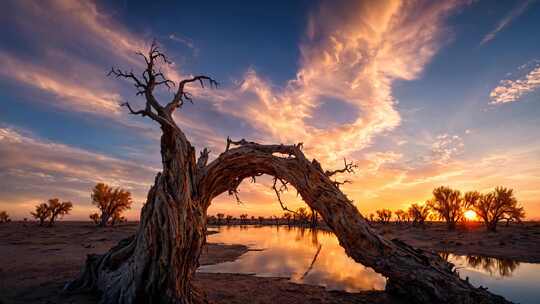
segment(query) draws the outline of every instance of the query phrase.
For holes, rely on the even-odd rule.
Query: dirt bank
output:
[[[87,223],[61,222],[51,228],[38,227],[35,223],[15,223],[0,225],[0,304],[21,303],[98,303],[99,297],[94,294],[61,295],[60,292],[65,283],[74,278],[79,272],[87,254],[104,252],[120,240],[134,233],[136,229],[136,222],[113,228],[98,228]],[[400,303],[398,299],[393,298],[382,292],[367,292],[355,294],[333,291],[327,291],[321,287],[294,284],[279,278],[263,278],[246,275],[222,274],[197,274],[195,283],[207,293],[209,299],[215,303],[368,303]],[[208,244],[201,258],[201,264],[210,264],[234,260],[248,250],[245,246]]]

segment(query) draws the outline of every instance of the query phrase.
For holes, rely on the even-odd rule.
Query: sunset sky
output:
[[[484,192],[501,185],[513,188],[529,219],[540,219],[540,1],[184,1],[97,1],[3,1],[0,16],[0,206],[18,220],[28,216],[34,205],[54,196],[75,204],[70,220],[86,219],[95,209],[90,202],[90,189],[99,181],[132,190],[136,204],[127,216],[136,220],[148,190],[161,166],[159,151],[159,127],[147,119],[127,114],[120,102],[143,103],[130,83],[105,76],[112,66],[141,71],[143,61],[134,52],[147,49],[154,37],[175,64],[161,69],[174,81],[197,73],[210,75],[221,83],[217,89],[192,88],[195,103],[185,105],[175,118],[197,149],[209,147],[214,157],[224,150],[227,136],[266,143],[304,143],[306,156],[318,159],[327,170],[341,166],[345,157],[359,165],[355,175],[341,176],[354,182],[341,188],[364,214],[379,208],[399,209],[429,199],[433,188],[444,184],[465,191],[474,189]],[[254,184],[247,182],[240,187],[241,205],[226,195],[215,200],[208,213],[278,215],[282,212],[266,178]],[[294,191],[283,197],[290,209],[302,206]],[[171,95],[165,89],[158,94],[164,104]]]

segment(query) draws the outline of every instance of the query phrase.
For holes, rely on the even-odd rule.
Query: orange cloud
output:
[[[497,34],[510,24],[513,20],[521,15],[528,7],[533,1],[528,0],[521,3],[515,8],[508,13],[502,20],[500,20],[496,27],[490,32],[486,34],[480,43],[482,45],[494,39]]]
[[[509,80],[509,79],[500,81],[499,85],[493,89],[490,93],[491,104],[501,104],[513,102],[518,101],[522,96],[526,94],[534,91],[540,87],[540,64],[536,63],[534,68],[522,77],[515,80]]]
[[[339,9],[324,6],[310,18],[307,35],[309,39],[301,45],[301,66],[296,78],[292,80],[282,89],[273,87],[271,83],[260,78],[254,70],[249,70],[236,89],[214,96],[213,100],[220,110],[247,120],[257,128],[267,133],[266,141],[293,142],[301,140],[309,153],[332,166],[340,162],[343,157],[370,145],[374,136],[390,131],[400,124],[400,116],[395,107],[396,101],[392,94],[392,85],[395,80],[410,80],[416,78],[443,42],[443,22],[445,17],[459,6],[461,2],[443,2],[423,4],[406,4],[395,1],[387,2],[380,1],[350,5]],[[309,124],[307,120],[318,119],[317,112],[322,104],[330,100],[347,104],[357,109],[359,114],[353,121],[322,129]]]
[[[90,198],[90,188],[98,182],[103,182],[128,189],[134,194],[135,208],[129,214],[131,218],[138,218],[139,209],[153,180],[155,174],[159,169],[144,164],[139,161],[135,163],[101,154],[41,139],[16,129],[3,127],[0,131],[0,177],[3,185],[0,191],[0,208],[19,218],[27,217],[33,205],[52,197],[59,197],[66,200],[72,200],[75,204],[73,216],[66,218],[86,219],[88,215],[87,211],[91,209]]]
[[[0,64],[4,67],[0,72],[4,77],[9,77],[28,86],[53,94],[56,98],[52,99],[63,108],[85,112],[96,113],[107,116],[116,116],[120,114],[120,103],[121,99],[120,95],[111,91],[107,91],[96,88],[92,88],[90,84],[81,85],[81,81],[75,81],[71,78],[42,67],[25,62],[9,56],[0,52]]]
[[[307,39],[301,46],[301,65],[296,78],[288,82],[284,88],[277,88],[262,78],[253,70],[248,70],[235,89],[223,91],[208,96],[220,110],[247,120],[259,130],[263,130],[266,135],[262,140],[268,142],[303,142],[308,156],[322,160],[324,166],[332,167],[341,165],[343,157],[353,157],[371,144],[374,137],[394,129],[400,124],[401,118],[395,107],[397,102],[392,94],[392,84],[397,80],[412,80],[419,76],[425,66],[445,40],[444,18],[464,3],[459,1],[419,3],[403,3],[396,1],[379,1],[375,2],[349,3],[346,7],[324,6],[310,18],[307,29]],[[367,154],[358,160],[360,166],[359,175],[346,177],[353,180],[354,185],[343,187],[352,199],[364,202],[378,197],[377,188],[390,188],[389,181],[399,184],[405,173],[395,174],[381,168],[402,158],[401,154],[389,151]],[[317,112],[322,104],[329,101],[333,103],[342,102],[357,109],[358,115],[353,121],[333,126],[329,121],[326,129],[309,124],[309,120],[319,119]],[[290,202],[293,207],[301,206],[299,199],[293,197]],[[261,206],[265,200],[261,197],[256,203]],[[446,148],[441,144],[440,151]]]

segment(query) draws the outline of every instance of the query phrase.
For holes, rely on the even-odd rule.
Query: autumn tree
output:
[[[100,222],[100,215],[97,213],[93,213],[89,215],[89,217],[92,221],[94,224],[98,225]]]
[[[519,206],[512,189],[501,187],[497,187],[492,192],[479,196],[474,200],[470,202],[472,208],[476,213],[478,217],[482,219],[488,231],[496,232],[498,222],[508,218],[511,218],[520,221],[525,216],[523,208]]]
[[[429,208],[426,203],[426,205],[421,205],[414,203],[409,207],[408,212],[409,216],[413,221],[413,225],[416,226],[421,226],[423,227],[426,220],[429,215]]]
[[[6,223],[10,221],[10,219],[9,214],[5,211],[0,211],[0,223]]]
[[[100,226],[104,227],[113,219],[112,223],[117,222],[122,217],[121,214],[125,211],[131,208],[132,202],[131,193],[119,187],[115,188],[109,186],[103,183],[98,183],[92,190],[91,196],[92,202],[101,212],[100,219]]]
[[[291,212],[284,212],[282,217],[286,222],[289,227],[291,224],[291,220],[293,216]]]
[[[221,225],[225,216],[223,213],[219,213],[215,216],[217,216],[218,225]]]
[[[518,207],[512,208],[509,213],[505,216],[506,224],[507,228],[509,225],[509,223],[514,221],[518,223],[522,223],[522,220],[525,218],[526,214],[524,208],[525,207],[520,206]]]
[[[384,209],[376,210],[377,217],[379,222],[383,224],[385,224],[389,223],[392,217],[392,211],[389,209],[388,209],[382,208]]]
[[[309,218],[310,220],[310,224],[312,228],[313,228],[317,227],[318,219],[318,215],[317,211],[314,210],[310,208]]]
[[[463,215],[463,200],[461,194],[459,190],[454,190],[448,187],[444,186],[437,187],[433,191],[433,199],[428,201],[428,205],[432,211],[436,213],[442,219],[446,221],[448,230],[453,230],[456,228],[456,224],[462,219]]]
[[[306,208],[304,207],[300,207],[295,210],[295,216],[297,220],[300,224],[304,224],[308,222],[309,216],[309,214]]]
[[[39,220],[39,225],[43,227],[44,222],[50,217],[51,213],[51,211],[46,203],[42,203],[36,206],[35,207],[35,211],[29,213],[36,219]]]
[[[192,83],[216,85],[212,78],[202,75],[188,78],[176,83],[166,78],[157,65],[171,63],[154,43],[147,54],[138,53],[144,61],[144,72],[139,76],[125,70],[113,69],[110,75],[131,80],[146,103],[138,110],[129,103],[125,104],[131,114],[148,117],[161,127],[161,153],[163,170],[158,173],[142,210],[136,235],[124,240],[103,255],[89,255],[79,278],[66,286],[67,290],[99,290],[102,303],[170,303],[187,304],[207,302],[202,291],[192,283],[206,236],[206,223],[207,211],[213,199],[223,193],[237,194],[241,181],[263,175],[270,175],[282,184],[287,184],[296,189],[305,203],[319,213],[322,219],[333,231],[346,251],[354,260],[379,272],[388,278],[386,288],[389,292],[403,296],[416,303],[507,303],[504,299],[472,285],[459,277],[450,264],[433,253],[413,248],[399,241],[385,239],[372,230],[357,209],[340,189],[334,177],[340,170],[324,170],[318,161],[307,159],[301,144],[260,144],[244,140],[235,141],[227,139],[225,150],[209,163],[209,151],[205,149],[196,157],[194,148],[174,119],[174,112],[192,99],[185,86]],[[160,103],[154,92],[161,85],[173,90],[173,95],[167,103]]]
[[[62,218],[65,215],[69,214],[73,207],[72,203],[68,201],[64,202],[60,202],[59,198],[48,199],[48,209],[50,210],[49,225],[49,226],[53,226],[54,223],[58,217]]]
[[[110,220],[111,226],[114,226],[121,223],[125,223],[127,222],[127,218],[121,215],[121,213],[117,211],[117,212],[114,213]]]
[[[398,223],[407,222],[409,221],[409,217],[408,212],[405,211],[401,209],[399,209],[394,212],[394,213],[396,217],[396,220]]]

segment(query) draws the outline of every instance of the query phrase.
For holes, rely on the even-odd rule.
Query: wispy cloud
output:
[[[311,16],[308,26],[306,42],[301,45],[301,66],[296,77],[283,88],[277,88],[252,70],[248,71],[236,89],[213,98],[219,109],[245,119],[258,128],[266,132],[268,141],[292,142],[302,140],[308,152],[331,165],[340,161],[342,157],[369,146],[375,136],[393,129],[400,124],[401,118],[395,107],[397,102],[392,93],[392,84],[397,80],[411,80],[417,78],[432,57],[445,40],[444,19],[463,3],[458,1],[402,4],[398,2],[365,2],[344,6],[324,6],[316,13]],[[335,124],[330,121],[319,121],[330,115],[318,115],[323,104],[337,107],[343,104],[354,108],[358,114],[351,122]],[[317,126],[309,123],[315,119],[319,119]],[[327,127],[321,128],[325,123]]]
[[[86,79],[86,82],[74,79],[70,75],[62,74],[58,74],[54,71],[31,63],[25,62],[4,53],[0,53],[0,64],[4,67],[0,71],[1,75],[43,92],[53,94],[55,98],[51,98],[53,104],[71,111],[75,111],[95,113],[106,116],[116,116],[120,114],[120,104],[121,98],[119,94],[109,90],[104,90],[95,83],[90,83],[90,79]]]
[[[493,89],[490,93],[490,104],[501,104],[513,102],[518,101],[522,96],[526,94],[534,91],[540,87],[540,63],[536,63],[532,68],[533,69],[529,68],[525,75],[517,79],[513,80],[508,79],[500,81],[499,85]]]
[[[324,6],[310,17],[305,41],[301,46],[301,65],[296,78],[288,82],[284,88],[278,88],[250,68],[236,86],[223,88],[217,91],[201,91],[195,88],[195,93],[211,101],[217,112],[236,117],[239,124],[250,124],[260,136],[255,140],[287,142],[303,141],[308,153],[332,165],[351,153],[369,146],[375,136],[393,129],[400,124],[401,118],[395,107],[397,102],[392,93],[392,84],[397,80],[411,80],[417,77],[444,41],[444,18],[463,3],[457,0],[441,3],[418,3],[404,4],[396,2],[348,4],[342,7]],[[31,19],[46,28],[52,17],[64,31],[58,39],[62,40],[67,36],[96,51],[103,50],[103,55],[111,53],[119,66],[139,66],[140,62],[134,53],[144,47],[144,41],[100,11],[94,3],[76,3],[58,0],[49,7],[38,3],[21,3],[22,18]],[[114,93],[121,91],[119,86],[96,85],[77,78],[77,82],[63,81],[63,65],[57,64],[58,60],[48,58],[46,67],[42,62],[25,64],[23,60],[13,55],[2,58],[20,70],[10,76],[16,80],[49,92],[59,97],[59,104],[72,111],[91,111],[106,115],[115,114],[120,121],[118,102],[125,96]],[[79,72],[94,80],[104,77],[98,66],[90,66],[78,54],[68,53],[73,65],[82,67]],[[332,115],[322,115],[326,109],[339,106],[354,110],[350,121],[334,124]],[[201,137],[198,143],[217,142],[217,130],[196,128],[192,127],[205,122],[183,124]],[[164,67],[169,77],[176,81],[181,77],[174,67]],[[29,35],[40,41],[44,48],[57,49],[56,45],[49,44],[38,36]],[[193,46],[192,42],[174,34],[168,38]],[[111,58],[105,58],[105,62],[111,62]]]
[[[458,135],[441,134],[437,136],[431,147],[432,157],[433,157],[432,161],[437,162],[448,162],[452,158],[462,153],[464,148],[464,143],[462,138]]]
[[[2,209],[7,209],[12,214],[19,216],[27,216],[33,204],[43,201],[51,197],[60,197],[67,200],[72,200],[76,205],[74,216],[79,219],[87,217],[86,211],[91,207],[89,192],[92,186],[99,182],[104,182],[126,188],[133,192],[137,207],[143,202],[146,193],[158,169],[147,165],[140,161],[134,162],[119,159],[102,154],[42,139],[21,130],[8,127],[0,127],[0,182],[2,186],[0,190],[0,205]],[[135,217],[139,212],[135,211],[130,216]]]
[[[342,188],[364,213],[382,207],[396,208],[410,202],[425,201],[434,185],[448,184],[464,189],[487,189],[499,184],[502,178],[518,189],[534,189],[538,182],[538,149],[494,153],[465,161],[461,159],[465,136],[449,134],[431,137],[416,151],[407,151],[415,142],[411,138],[396,140],[396,146],[375,151],[369,146],[403,123],[393,88],[397,81],[418,79],[433,57],[448,39],[445,18],[461,7],[465,1],[428,1],[424,2],[367,1],[340,5],[324,5],[310,16],[305,37],[300,45],[300,65],[295,77],[283,86],[277,86],[254,69],[247,70],[234,85],[212,90],[193,89],[198,101],[176,114],[177,121],[197,146],[209,146],[216,153],[222,150],[227,135],[242,136],[261,142],[304,142],[308,156],[320,159],[326,167],[341,166],[343,156],[359,164],[357,175],[346,176],[355,182]],[[132,90],[120,82],[103,80],[105,72],[112,64],[140,70],[141,62],[133,53],[145,48],[145,39],[117,22],[91,2],[59,1],[48,2],[15,2],[20,8],[15,24],[42,56],[25,56],[8,50],[0,54],[0,63],[10,68],[0,72],[2,78],[9,78],[25,86],[48,93],[54,98],[52,104],[68,111],[90,113],[122,122],[128,115],[118,108],[119,101],[133,94]],[[86,218],[89,208],[89,189],[98,180],[126,187],[135,193],[137,202],[142,201],[157,169],[113,157],[42,139],[18,129],[3,127],[0,132],[0,207],[25,216],[34,203],[54,195],[76,202],[75,218]],[[238,206],[223,196],[214,201],[213,210],[236,214],[247,212],[254,215],[270,215],[280,211],[263,176],[258,184],[245,183],[241,188],[241,197],[247,204]],[[492,93],[492,103],[510,102],[537,88],[540,70],[538,66],[519,79],[503,81]],[[519,191],[519,199],[525,200],[528,209],[534,209],[537,191]],[[301,201],[292,190],[284,198],[292,208],[300,206]],[[175,66],[163,69],[176,82],[184,73]],[[191,41],[175,33],[168,38],[194,48]],[[332,115],[331,109],[347,110],[347,120]],[[130,216],[136,218],[138,211],[136,207]],[[495,34],[510,23],[510,19]],[[149,157],[135,153],[135,157]]]
[[[495,28],[490,32],[484,36],[480,43],[482,45],[494,39],[497,34],[510,24],[513,20],[521,15],[529,6],[535,0],[526,0],[521,3],[508,13],[504,18],[500,20]]]
[[[179,43],[187,47],[192,51],[194,56],[198,56],[199,50],[195,45],[195,44],[192,39],[178,35],[173,33],[168,36],[168,38],[172,41]]]

